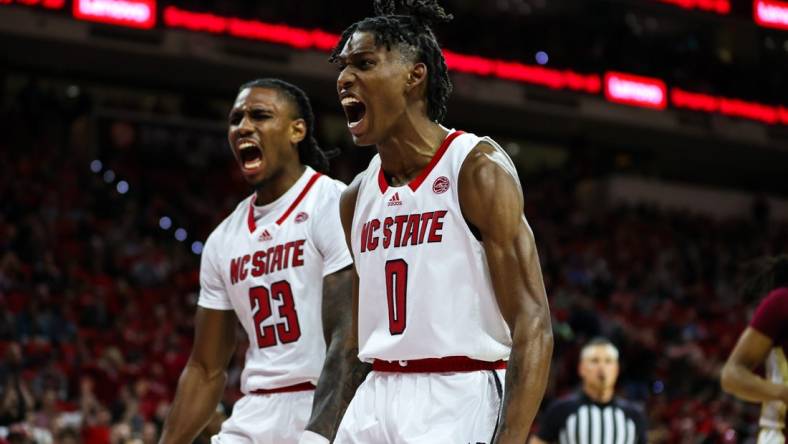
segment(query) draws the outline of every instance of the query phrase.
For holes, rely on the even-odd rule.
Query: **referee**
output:
[[[553,403],[542,416],[537,435],[531,437],[529,444],[557,443],[566,444],[646,444],[646,422],[642,411],[633,404],[614,396],[615,386],[619,371],[618,350],[608,339],[596,338],[583,347],[578,371],[582,382],[582,389]]]

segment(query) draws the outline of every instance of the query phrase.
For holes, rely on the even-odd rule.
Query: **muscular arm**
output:
[[[352,325],[351,317],[352,303],[351,297],[352,287],[352,270],[346,269],[329,275],[324,279],[323,292],[322,314],[324,333],[327,346],[327,353],[314,396],[312,415],[305,429],[314,432],[332,440],[335,435],[337,427],[347,405],[342,388],[345,384],[347,379],[352,378],[351,369],[347,360],[344,355],[344,347]]]
[[[721,383],[723,390],[746,401],[755,402],[761,402],[779,400],[788,403],[788,387],[768,381],[753,372],[755,368],[764,363],[773,345],[772,339],[749,326],[742,334],[723,368],[721,376]]]
[[[349,331],[341,345],[341,353],[346,371],[346,376],[338,387],[339,393],[339,400],[341,408],[339,415],[339,420],[352,399],[357,389],[371,370],[371,365],[361,362],[358,358],[359,347],[358,342],[358,319],[359,279],[354,265],[351,271],[351,304],[350,308],[351,314],[351,323]],[[354,210],[359,188],[359,175],[342,194],[340,201],[340,215],[347,244],[349,250],[352,251],[351,240],[350,236]]]
[[[501,423],[494,444],[526,442],[531,425],[540,405],[547,382],[553,345],[551,322],[541,271],[533,234],[523,215],[523,199],[521,191],[514,179],[502,166],[502,154],[490,145],[482,143],[468,156],[460,172],[459,197],[464,216],[480,231],[495,295],[502,314],[512,333],[512,349],[506,374]]]
[[[211,419],[224,390],[226,379],[226,368],[236,347],[235,330],[236,317],[234,311],[215,310],[198,307],[196,316],[195,341],[190,357],[180,377],[174,401],[165,423],[159,444],[176,443],[191,443]]]

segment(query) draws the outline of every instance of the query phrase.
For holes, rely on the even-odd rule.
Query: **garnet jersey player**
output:
[[[226,368],[235,348],[235,326],[238,320],[250,338],[240,387],[245,396],[234,405],[232,415],[212,439],[213,443],[297,443],[307,429],[331,439],[343,407],[333,388],[341,380],[344,363],[339,346],[350,325],[350,258],[341,229],[337,202],[345,185],[315,171],[309,164],[322,169],[327,161],[312,137],[314,119],[307,96],[297,87],[277,79],[261,79],[242,86],[230,113],[228,139],[244,177],[256,189],[210,235],[203,250],[200,274],[201,288],[196,319],[196,336],[192,353],[180,380],[173,406],[164,428],[161,443],[190,443],[210,418],[224,390]]]
[[[523,194],[510,158],[491,140],[440,126],[451,87],[443,56],[427,23],[451,18],[432,0],[412,0],[401,5],[410,15],[394,15],[395,2],[376,1],[377,16],[358,22],[345,31],[331,58],[341,70],[336,84],[354,142],[361,146],[376,145],[378,154],[342,195],[340,206],[344,230],[353,253],[356,273],[354,330],[359,359],[372,365],[372,371],[356,392],[337,432],[337,443],[524,443],[545,390],[552,348],[550,317],[534,237],[523,213]]]
[[[785,444],[786,410],[788,403],[788,361],[785,356],[788,352],[788,254],[773,258],[769,258],[764,261],[762,270],[758,271],[753,282],[757,292],[762,294],[769,291],[757,308],[749,325],[742,334],[723,369],[721,380],[724,390],[744,400],[763,404],[760,422],[758,444]],[[765,378],[760,376],[753,371],[762,365],[765,371]]]

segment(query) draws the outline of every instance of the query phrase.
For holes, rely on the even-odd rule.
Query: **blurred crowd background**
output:
[[[248,191],[236,169],[226,142],[226,116],[240,78],[278,76],[302,85],[313,96],[320,144],[342,152],[332,163],[331,175],[347,182],[366,165],[373,151],[352,147],[329,78],[317,80],[293,73],[227,66],[227,76],[201,90],[182,78],[129,80],[121,71],[93,71],[45,61],[56,49],[77,58],[84,47],[52,48],[33,35],[15,38],[45,52],[34,62],[9,55],[9,69],[0,75],[0,443],[153,443],[157,440],[179,376],[190,352],[202,241]],[[651,443],[754,443],[759,407],[738,401],[720,392],[718,372],[757,303],[739,292],[748,260],[788,251],[788,225],[785,214],[788,180],[773,171],[788,171],[784,127],[765,128],[771,138],[760,144],[719,133],[717,120],[698,126],[698,117],[689,116],[693,131],[654,130],[641,122],[612,121],[598,125],[567,113],[560,125],[538,126],[540,110],[517,110],[501,106],[482,117],[472,101],[461,98],[452,100],[447,125],[491,136],[503,144],[518,165],[525,190],[526,215],[535,232],[552,312],[556,340],[550,383],[543,406],[577,387],[577,354],[584,341],[603,334],[621,348],[620,394],[643,404],[648,413]],[[441,40],[454,50],[533,63],[533,53],[547,47],[555,64],[590,73],[614,67],[663,78],[684,88],[788,104],[787,47],[771,32],[758,33],[743,24],[743,2],[732,2],[731,14],[724,17],[624,1],[607,1],[579,2],[546,0],[446,1],[458,20],[437,30]],[[180,7],[338,31],[370,12],[369,2],[353,1],[343,13],[328,2],[183,2]],[[228,372],[230,377],[221,408],[228,415],[238,397],[246,340],[239,327],[239,346]],[[690,200],[710,196],[695,206],[666,203],[631,191],[632,183],[660,188]],[[40,17],[23,5],[0,6],[0,32],[8,34],[9,11]],[[549,92],[551,101],[576,100],[562,92]],[[729,205],[729,194],[741,202],[735,210],[712,211]],[[747,123],[746,131],[762,131],[762,125]],[[43,12],[42,20],[66,20]],[[262,55],[243,53],[247,61]]]

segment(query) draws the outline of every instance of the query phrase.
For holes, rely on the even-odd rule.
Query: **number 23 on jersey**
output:
[[[249,289],[249,298],[252,310],[258,348],[265,348],[280,344],[285,344],[297,341],[301,335],[301,333],[291,287],[289,283],[283,280],[274,283],[270,286],[270,290],[262,286],[253,287]],[[277,310],[282,321],[274,325],[262,326],[262,323],[272,315],[271,299],[281,302]]]

